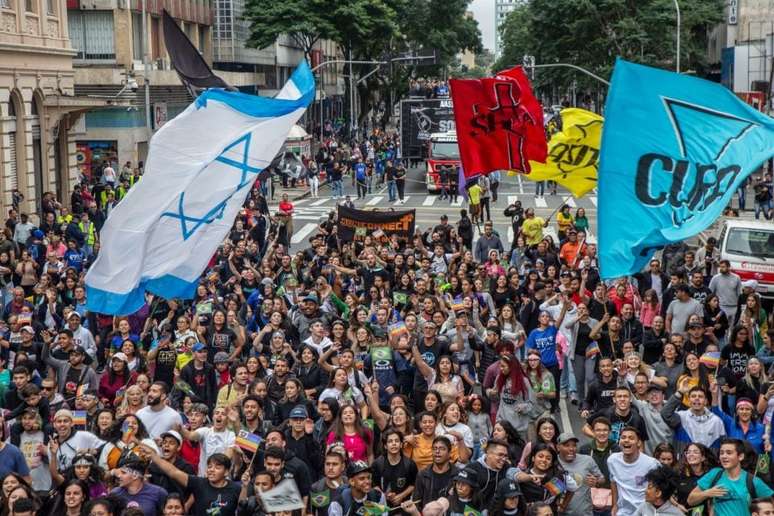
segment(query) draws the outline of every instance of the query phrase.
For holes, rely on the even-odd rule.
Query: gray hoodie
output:
[[[656,508],[649,503],[643,503],[638,509],[634,516],[676,516],[682,516],[686,514],[668,500],[667,502],[658,508]]]

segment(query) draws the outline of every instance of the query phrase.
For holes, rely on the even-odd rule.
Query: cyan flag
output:
[[[601,275],[607,279],[640,272],[656,250],[669,243],[683,240],[704,230],[720,215],[741,182],[774,153],[774,120],[741,101],[734,93],[719,84],[688,76],[627,62],[619,58],[615,67],[606,107],[599,173],[599,247]]]

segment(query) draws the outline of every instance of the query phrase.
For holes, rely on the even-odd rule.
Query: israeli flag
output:
[[[87,309],[99,313],[120,315],[133,313],[145,303],[144,293],[148,291],[168,299],[193,297],[200,277],[210,259],[227,234],[258,174],[269,165],[282,146],[290,130],[314,98],[315,85],[311,70],[304,61],[296,70],[280,93],[274,99],[215,89],[204,92],[185,111],[162,127],[152,138],[143,178],[112,211],[100,235],[102,249],[86,277]]]
[[[668,244],[686,239],[708,228],[721,214],[742,182],[772,154],[774,147],[774,120],[751,107],[722,85],[704,80],[619,60],[615,67],[605,113],[599,173],[599,239],[600,271],[603,278],[613,278],[640,272],[656,251]]]

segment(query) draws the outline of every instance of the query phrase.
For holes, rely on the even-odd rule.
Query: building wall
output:
[[[61,197],[68,192],[77,179],[75,145],[67,130],[70,123],[77,115],[68,115],[66,109],[55,104],[48,105],[55,98],[66,104],[74,89],[72,62],[73,53],[69,44],[65,0],[0,0],[0,209],[4,214],[12,205],[12,194],[15,185],[24,198],[19,207],[24,212],[36,212],[41,192],[54,191]],[[14,138],[17,144],[11,148]]]
[[[710,63],[720,63],[723,48],[732,47],[739,43],[755,40],[763,40],[774,31],[774,0],[726,0],[724,15],[724,21],[710,30],[708,52],[708,59]]]

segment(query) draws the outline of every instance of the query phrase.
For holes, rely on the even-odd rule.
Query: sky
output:
[[[478,22],[480,30],[482,34],[482,39],[484,47],[494,52],[495,36],[495,0],[473,0],[469,8],[473,13],[475,18]]]

